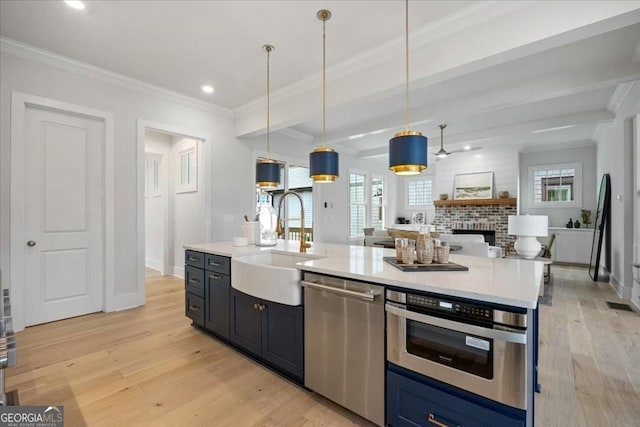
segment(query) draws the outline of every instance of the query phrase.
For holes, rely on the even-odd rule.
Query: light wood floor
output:
[[[64,404],[67,426],[147,426],[235,426],[368,425],[361,418],[285,380],[193,328],[184,316],[183,281],[147,270],[147,303],[145,307],[109,314],[99,313],[33,327],[18,334],[18,364],[7,371],[7,390],[18,388],[21,404]],[[607,309],[604,300],[617,301],[614,292],[605,284],[593,284],[583,269],[554,266],[552,306],[541,306],[541,354],[540,379],[543,389],[536,399],[537,426],[640,426],[640,315]]]

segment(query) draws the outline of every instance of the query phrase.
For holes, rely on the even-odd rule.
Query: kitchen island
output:
[[[393,249],[316,243],[296,266],[306,284],[304,304],[298,306],[284,305],[243,293],[232,287],[231,260],[262,252],[298,253],[299,243],[294,241],[279,241],[275,247],[235,247],[229,242],[186,245],[186,312],[196,325],[285,375],[377,423],[396,426],[421,424],[497,425],[533,425],[533,393],[536,381],[537,323],[537,302],[543,276],[542,263],[513,259],[498,259],[451,254],[450,261],[469,267],[467,271],[443,272],[404,272],[384,261],[384,257],[396,256]],[[305,346],[308,355],[317,356],[319,337],[326,338],[327,332],[339,334],[340,322],[320,333],[315,329],[304,328],[304,318],[308,326],[321,323],[318,319],[332,320],[333,308],[341,305],[307,297],[332,281],[361,284],[378,286],[383,290],[370,298],[386,301],[387,334],[385,339],[384,305],[379,305],[380,315],[371,315],[369,329],[383,338],[373,340],[380,356],[370,357],[371,374],[359,387],[379,389],[381,398],[352,404],[322,391],[304,380],[313,377],[311,370],[318,363],[304,365]],[[417,366],[435,356],[427,354],[435,348],[442,348],[441,343],[425,345],[424,334],[435,337],[448,323],[462,325],[441,338],[455,355],[454,347],[462,348],[462,356],[449,357],[444,353],[435,355],[436,373],[427,375]],[[494,316],[498,319],[514,317],[521,319],[512,327],[503,319],[489,325],[482,316]],[[349,347],[326,351],[328,358],[340,353],[348,368]],[[386,407],[386,415],[369,415],[366,408],[375,406]],[[383,381],[367,384],[381,372],[386,376],[386,391]],[[311,320],[307,316],[321,305],[325,311]],[[346,342],[355,338],[345,333],[332,342]],[[342,311],[346,323],[354,311]],[[433,320],[433,324],[422,325],[422,317]],[[333,380],[323,373],[322,381],[330,384]],[[452,379],[440,372],[456,374],[460,378]],[[390,340],[392,329],[399,333]],[[451,322],[457,315],[463,322]],[[201,289],[193,285],[200,282],[204,285]],[[405,312],[403,320],[396,315]]]

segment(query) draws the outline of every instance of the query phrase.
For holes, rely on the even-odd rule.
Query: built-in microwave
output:
[[[387,318],[387,358],[389,362],[426,376],[519,409],[527,409],[528,384],[527,359],[527,314],[523,313],[499,310],[491,306],[433,295],[399,292],[387,290],[386,314]]]

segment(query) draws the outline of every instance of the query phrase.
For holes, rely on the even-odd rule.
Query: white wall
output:
[[[349,244],[361,244],[363,238],[358,238],[351,241],[348,239],[349,229],[349,168],[356,169],[360,171],[368,171],[385,179],[385,191],[387,195],[387,205],[385,209],[387,226],[395,221],[397,210],[397,197],[395,197],[399,189],[397,184],[398,180],[396,176],[388,170],[385,163],[358,159],[348,154],[340,153],[340,178],[332,184],[314,184],[314,238],[319,242]],[[323,207],[326,201],[327,207]]]
[[[348,240],[349,228],[349,168],[370,172],[385,179],[386,205],[385,210],[387,225],[392,224],[395,220],[398,209],[396,194],[402,189],[398,186],[399,178],[389,171],[387,166],[386,161],[364,160],[343,152],[339,152],[339,177],[333,184],[314,184],[313,189],[314,235],[314,241],[325,243],[362,244],[362,238]],[[271,157],[275,159],[285,159],[301,165],[307,166],[309,153],[320,143],[307,143],[282,136],[276,133],[271,135]],[[265,145],[254,145],[254,156],[265,154],[266,141]],[[251,177],[255,178],[255,170]]]
[[[115,283],[116,305],[127,295],[144,295],[144,284],[138,281],[138,266],[145,262],[143,252],[138,254],[138,229],[137,225],[138,197],[137,173],[138,163],[136,126],[138,119],[170,124],[187,129],[198,129],[211,137],[211,158],[205,160],[210,163],[212,188],[211,192],[212,208],[211,219],[213,240],[229,240],[241,224],[242,214],[254,209],[252,179],[253,162],[250,150],[234,138],[234,126],[231,114],[213,106],[205,106],[201,103],[145,85],[95,71],[91,67],[81,66],[50,56],[45,58],[33,53],[34,59],[25,59],[3,52],[0,56],[0,265],[3,275],[3,283],[10,283],[9,209],[10,197],[10,113],[11,91],[17,91],[114,113],[115,119],[114,137],[115,141],[114,158],[116,166],[115,181]],[[125,308],[122,301],[116,308]]]
[[[168,166],[167,164],[172,142],[170,135],[158,132],[148,131],[145,134],[145,149],[146,159],[151,162],[157,159],[161,161],[160,179],[159,186],[161,191],[155,193],[151,190],[153,169],[151,164],[151,168],[146,171],[147,175],[147,195],[145,199],[145,265],[160,271],[164,271],[164,255],[163,240],[165,231],[164,226],[165,210],[167,210],[166,199],[169,195],[167,185]]]
[[[554,150],[520,153],[520,191],[519,210],[520,214],[549,215],[549,226],[556,227],[564,227],[570,218],[577,220],[582,223],[580,209],[588,209],[592,211],[592,223],[595,219],[595,213],[599,182],[600,177],[596,176],[596,145],[592,146],[559,150]],[[575,162],[582,163],[582,206],[573,208],[534,208],[529,206],[529,196],[532,185],[529,181],[528,169],[530,166],[547,165],[562,163],[573,163]],[[589,227],[593,228],[593,222]]]
[[[477,151],[463,152],[453,154],[430,164],[424,175],[434,180],[433,195],[434,200],[438,200],[439,194],[446,193],[452,200],[454,185],[454,178],[456,174],[483,172],[494,172],[494,197],[497,197],[498,191],[509,191],[511,197],[517,197],[518,167],[518,147],[488,147]],[[396,200],[398,208],[398,215],[410,218],[413,211],[405,206],[406,194],[406,185],[405,181],[410,178],[398,178],[398,190]],[[427,221],[431,223],[434,213],[434,209],[420,209],[427,212]]]
[[[454,176],[457,174],[483,172],[494,172],[494,198],[499,191],[509,191],[511,197],[515,197],[517,193],[518,161],[518,147],[489,147],[476,151],[456,153],[436,162],[436,184],[434,194],[436,198],[441,193],[447,193],[452,199],[454,184]]]
[[[597,137],[597,171],[598,183],[604,173],[609,173],[611,177],[611,193],[612,197],[611,206],[611,284],[621,297],[630,299],[632,283],[632,271],[631,267],[633,238],[633,179],[634,143],[633,118],[640,113],[640,86],[636,81],[631,88],[628,94],[618,109],[615,120],[610,124],[602,125],[601,130]]]
[[[205,175],[204,164],[202,157],[201,143],[188,138],[173,137],[171,152],[169,158],[169,185],[170,199],[174,202],[169,206],[170,212],[169,223],[173,225],[172,233],[173,237],[172,260],[171,259],[172,273],[180,277],[184,277],[184,255],[183,246],[188,243],[208,241],[205,225],[206,221],[205,214],[206,210],[205,185],[204,179]],[[179,160],[179,153],[195,143],[198,144],[198,187],[196,192],[175,193],[180,177]],[[244,191],[240,188],[236,188],[239,194],[245,193],[251,195],[251,185]]]

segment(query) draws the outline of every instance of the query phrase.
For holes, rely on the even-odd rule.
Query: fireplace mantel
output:
[[[438,207],[455,206],[476,206],[499,205],[505,205],[516,206],[517,202],[517,198],[496,198],[492,199],[469,199],[447,200],[438,200],[434,201],[434,206]]]

